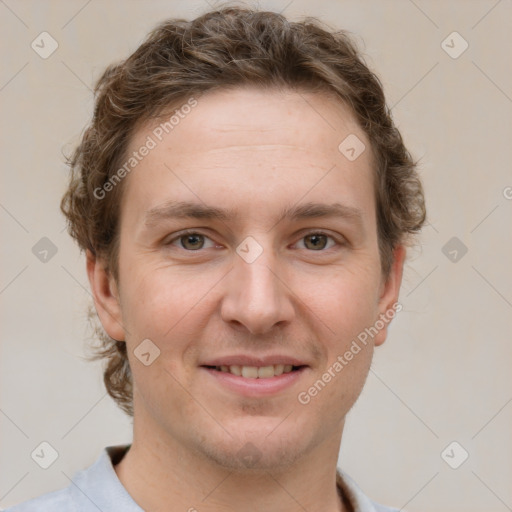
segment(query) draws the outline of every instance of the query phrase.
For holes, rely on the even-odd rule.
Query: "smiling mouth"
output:
[[[223,365],[219,366],[204,366],[204,368],[225,373],[230,373],[237,376],[250,379],[263,379],[270,378],[297,371],[298,371],[306,366],[299,366],[276,364],[277,365],[263,366],[264,367],[248,366],[235,365],[227,366]]]

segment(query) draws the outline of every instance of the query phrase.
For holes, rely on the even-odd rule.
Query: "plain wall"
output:
[[[394,319],[387,342],[377,349],[365,389],[346,421],[339,464],[373,500],[410,511],[499,512],[512,508],[512,389],[511,380],[512,276],[512,169],[512,75],[509,56],[512,42],[512,2],[488,0],[412,1],[285,0],[260,2],[260,7],[280,11],[294,20],[308,14],[356,34],[370,65],[381,78],[395,119],[413,156],[421,159],[420,170],[426,190],[429,224],[423,229],[418,247],[409,254],[400,300],[405,309]],[[0,283],[1,319],[0,504],[5,507],[67,485],[75,472],[93,463],[104,446],[131,442],[131,420],[118,409],[103,388],[101,364],[83,361],[90,335],[85,313],[90,300],[83,257],[66,232],[58,204],[67,184],[68,173],[63,157],[76,143],[92,112],[92,86],[106,65],[129,55],[153,26],[167,17],[194,17],[208,9],[207,1],[7,1],[0,3],[1,48],[0,97],[2,113],[0,218],[2,233]],[[57,460],[47,471],[36,465],[29,455],[44,440],[60,452]],[[50,33],[60,46],[51,56],[43,60],[30,46],[42,31]],[[457,441],[470,456],[458,469],[452,469],[440,455],[451,442]],[[470,44],[464,54],[452,59],[441,44],[455,30]],[[39,260],[31,250],[42,237],[48,237],[58,251],[46,263]],[[456,51],[463,42],[450,36],[447,43]],[[446,244],[457,236],[459,248]],[[460,258],[462,243],[468,252]]]

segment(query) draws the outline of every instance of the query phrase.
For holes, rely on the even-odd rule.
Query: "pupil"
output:
[[[312,242],[313,246],[314,249],[323,248],[325,247],[326,237],[325,235],[309,235],[305,238]]]
[[[185,248],[198,249],[202,248],[202,244],[201,242],[199,247],[197,247],[197,241],[200,240],[201,235],[185,235],[183,238],[185,239],[185,243],[183,244]],[[186,247],[189,242],[194,246],[195,244],[195,247]]]

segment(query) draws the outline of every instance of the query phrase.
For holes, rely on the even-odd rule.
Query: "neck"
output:
[[[335,440],[314,448],[297,463],[280,471],[266,470],[248,470],[240,472],[224,468],[202,454],[189,451],[176,441],[155,433],[154,429],[147,431],[134,422],[134,440],[127,454],[115,468],[117,476],[134,500],[145,510],[166,510],[171,502],[174,510],[210,512],[221,510],[236,512],[250,504],[250,509],[255,511],[276,512],[284,510],[288,512],[318,511],[349,512],[348,505],[340,497],[336,482],[336,467],[341,435]]]

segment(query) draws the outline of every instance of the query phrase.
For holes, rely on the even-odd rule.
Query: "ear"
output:
[[[399,293],[402,280],[403,268],[405,260],[406,250],[404,246],[400,244],[393,252],[393,262],[388,276],[384,279],[381,286],[378,304],[379,318],[385,327],[380,328],[374,339],[374,346],[379,346],[383,344],[387,336],[387,329],[393,318],[403,307],[398,302]]]
[[[122,313],[119,298],[118,289],[115,280],[105,268],[104,261],[87,250],[86,255],[87,260],[86,265],[88,277],[97,313],[104,328],[108,335],[115,340],[120,341],[125,341],[125,330],[122,324]]]

